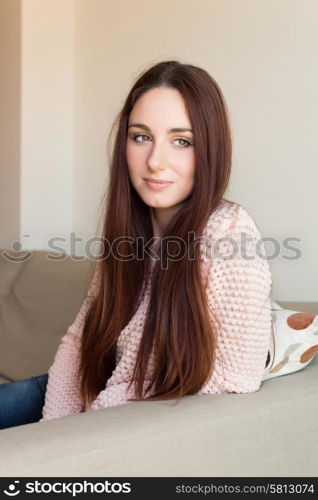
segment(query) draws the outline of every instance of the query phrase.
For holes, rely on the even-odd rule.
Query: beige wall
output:
[[[315,0],[194,0],[161,1],[59,0],[23,0],[22,154],[22,196],[21,231],[34,233],[34,241],[23,240],[25,247],[44,247],[47,233],[63,235],[74,229],[77,236],[90,236],[96,234],[99,205],[107,183],[106,141],[112,120],[122,104],[134,77],[151,64],[164,59],[176,59],[203,67],[215,77],[222,89],[228,104],[233,133],[233,173],[227,196],[243,205],[255,219],[264,237],[275,238],[280,254],[270,262],[273,275],[273,298],[277,300],[318,300],[318,277],[317,254],[318,245],[316,188],[318,179],[317,159],[318,73],[316,61],[318,4]],[[284,237],[302,240],[289,244],[300,249],[301,257],[296,260],[286,260],[295,253],[284,248]],[[266,247],[269,255],[274,249],[269,242]]]
[[[22,63],[21,96],[22,103],[21,114],[21,234],[25,248],[47,248],[49,237],[56,236],[66,238],[72,229],[72,207],[74,166],[73,159],[73,150],[74,62],[74,0],[22,0]]]
[[[279,255],[270,261],[273,277],[273,295],[275,299],[298,300],[318,300],[318,236],[316,187],[318,182],[317,100],[318,74],[316,61],[318,4],[315,0],[298,1],[288,0],[202,0],[150,2],[143,0],[113,2],[102,0],[87,1],[77,0],[75,9],[76,21],[75,108],[76,112],[74,146],[77,173],[74,192],[75,222],[77,228],[90,233],[96,221],[96,199],[100,198],[104,189],[102,181],[105,176],[105,138],[113,118],[123,101],[133,78],[148,65],[164,59],[176,59],[204,67],[215,77],[224,92],[230,111],[234,142],[233,173],[228,197],[242,204],[254,217],[264,237],[275,238],[275,246],[268,241],[266,249],[271,256],[276,247]],[[288,244],[299,249],[302,255],[296,260],[286,260],[296,253],[287,249],[283,239],[292,237],[302,239]]]
[[[20,113],[20,69],[21,61],[20,46],[21,30],[20,19],[21,9],[20,0],[1,0],[0,5],[0,72],[1,76],[0,93],[0,217],[0,248],[10,248],[12,244],[15,249],[19,249],[14,242],[18,242],[20,238]]]

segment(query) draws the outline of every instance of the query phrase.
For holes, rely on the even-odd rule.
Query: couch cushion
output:
[[[271,299],[272,325],[272,332],[270,346],[270,360],[266,366],[265,373],[262,380],[265,380],[298,371],[304,369],[315,357],[318,353],[318,315],[311,313],[297,311],[282,307]]]
[[[12,381],[4,377],[0,376],[0,384],[11,382]]]
[[[318,315],[318,302],[299,302],[293,301],[295,302],[278,301],[279,305],[284,309],[287,309],[292,311],[296,311]],[[309,363],[310,365],[318,363],[318,355],[315,355],[313,359]]]
[[[0,258],[0,361],[0,375],[5,379],[18,380],[46,373],[51,365],[61,337],[66,333],[67,328],[73,321],[80,307],[88,288],[89,281],[97,260],[90,259],[78,260],[70,256],[65,257],[61,260],[56,260],[61,255],[56,252],[38,250],[29,252],[31,257],[25,259],[25,252],[14,252],[14,262],[8,258],[9,252],[1,251]]]

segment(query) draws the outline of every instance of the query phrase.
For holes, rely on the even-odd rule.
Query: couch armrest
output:
[[[159,402],[134,402],[111,408],[0,430],[0,476],[51,477],[61,476],[68,477],[103,477],[218,476],[222,477],[237,476],[265,477],[286,476],[315,476],[318,469],[318,420],[316,416],[318,412],[318,365],[315,364],[295,373],[263,381],[258,392],[246,394],[197,395],[186,396],[174,407],[175,400]]]

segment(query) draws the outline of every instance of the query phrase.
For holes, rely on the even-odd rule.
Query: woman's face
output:
[[[192,128],[182,95],[175,89],[164,87],[152,89],[143,94],[136,102],[129,116],[126,151],[129,175],[131,181],[135,189],[146,204],[154,208],[155,212],[160,212],[171,207],[176,208],[192,191],[194,179],[195,159]],[[167,184],[154,184],[144,179],[168,181]]]

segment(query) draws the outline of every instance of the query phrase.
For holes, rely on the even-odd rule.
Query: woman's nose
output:
[[[165,168],[165,163],[164,146],[159,144],[154,144],[153,142],[153,145],[149,154],[147,161],[149,167],[153,169],[159,169],[161,170]]]

